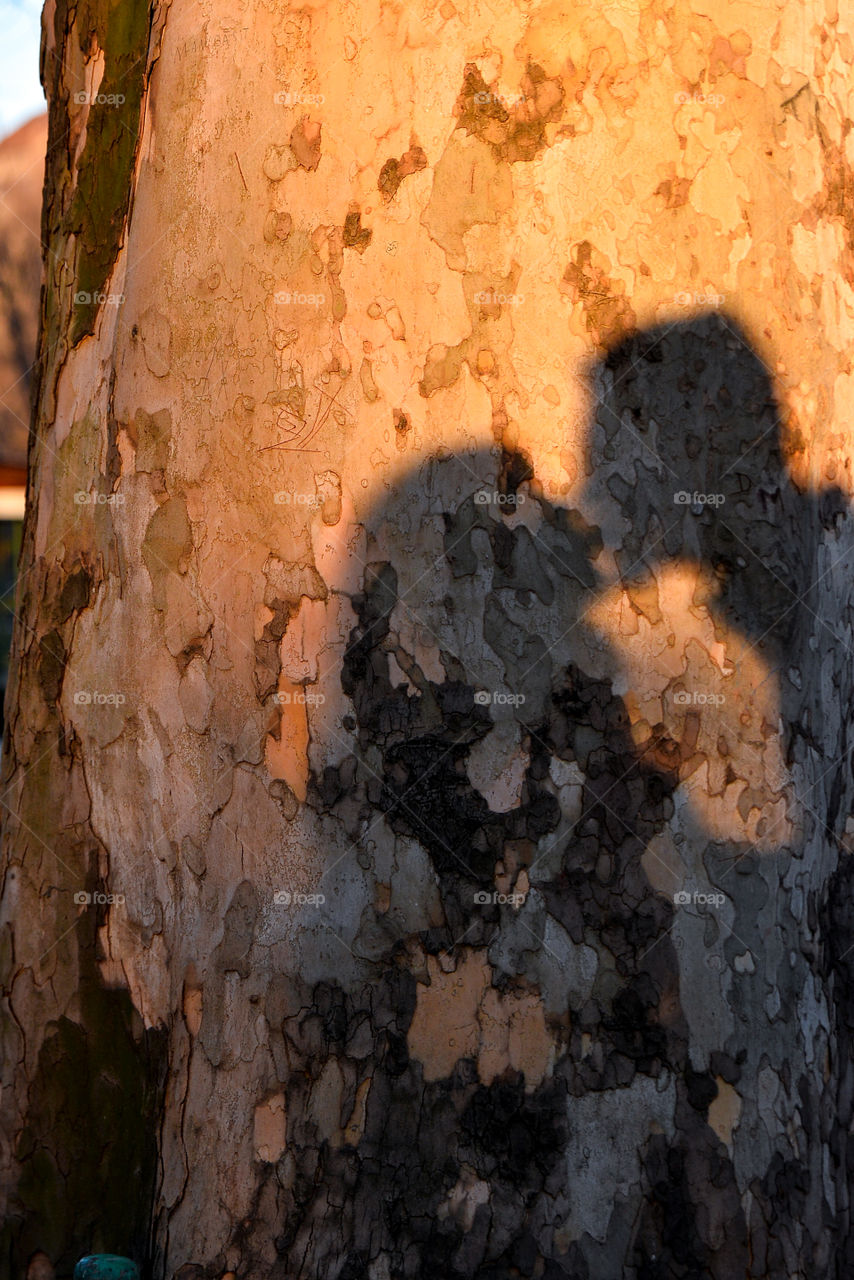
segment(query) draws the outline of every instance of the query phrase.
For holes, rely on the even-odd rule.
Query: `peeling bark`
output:
[[[133,1253],[158,1277],[275,1276],[338,1280],[846,1276],[850,1273],[851,979],[851,404],[850,16],[828,4],[744,6],[538,4],[529,10],[281,8],[172,4],[48,6],[42,57],[51,110],[40,353],[5,751],[2,928],[2,1275],[65,1274],[88,1249]]]

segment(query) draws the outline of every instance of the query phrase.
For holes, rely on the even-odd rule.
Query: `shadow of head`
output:
[[[719,641],[740,637],[772,668],[796,652],[808,613],[816,552],[825,526],[846,506],[837,489],[816,498],[795,488],[786,466],[784,430],[769,371],[735,320],[718,312],[638,332],[615,345],[583,372],[591,410],[579,480],[566,503],[547,498],[537,478],[535,461],[524,448],[493,447],[454,453],[441,449],[400,480],[368,519],[371,561],[386,566],[371,612],[395,609],[396,633],[406,635],[416,650],[409,657],[443,679],[522,682],[528,723],[540,716],[555,669],[572,658],[584,636],[581,615],[595,591],[619,583],[638,619],[655,629],[664,619],[658,579],[664,570],[689,564],[697,568],[689,605],[709,612]]]
[[[638,332],[615,345],[587,372],[593,407],[587,470],[598,499],[624,522],[615,560],[626,583],[650,581],[656,565],[687,559],[702,565],[709,589],[696,603],[711,606],[720,631],[741,633],[774,665],[797,647],[809,601],[816,550],[825,526],[847,507],[842,493],[828,489],[819,500],[796,489],[786,463],[795,442],[788,441],[769,370],[736,320],[724,313],[712,313]],[[655,621],[655,593],[651,593],[651,612]]]
[[[781,721],[780,668],[796,663],[806,639],[821,528],[845,507],[838,490],[815,497],[797,490],[786,467],[782,420],[768,370],[734,319],[715,313],[639,332],[614,346],[585,371],[591,411],[581,477],[566,502],[545,495],[532,451],[495,445],[456,453],[441,448],[397,482],[369,517],[364,591],[353,601],[360,621],[350,639],[341,679],[355,706],[361,745],[381,748],[386,776],[380,790],[407,830],[404,809],[421,814],[407,829],[422,838],[440,817],[452,835],[433,840],[434,854],[447,868],[462,848],[480,883],[489,880],[511,826],[526,841],[559,825],[553,794],[563,775],[560,756],[587,772],[600,747],[635,753],[661,780],[662,796],[708,761],[708,787],[720,795],[740,776],[751,792],[752,820],[724,817],[734,801],[702,803],[713,839],[756,840],[757,823],[772,844],[782,837],[776,782],[763,800],[762,762],[754,741]],[[482,829],[516,811],[490,839]],[[774,758],[785,754],[785,724]],[[551,797],[539,784],[549,774]]]
[[[675,1140],[654,1144],[646,1168],[691,1159],[700,1191],[677,1205],[681,1220],[703,1222],[712,1194],[734,1240],[744,1225],[737,1195],[708,1188],[727,1156],[704,1118],[717,1087],[710,1072],[693,1071],[682,991],[703,988],[703,960],[723,963],[744,944],[724,938],[706,908],[696,908],[707,931],[682,966],[675,916],[693,874],[713,880],[712,841],[744,838],[713,830],[717,816],[701,799],[743,789],[755,810],[768,758],[746,738],[776,719],[781,665],[797,661],[804,640],[823,522],[843,508],[841,496],[799,493],[786,471],[781,420],[768,371],[736,325],[724,316],[707,316],[637,334],[616,345],[586,371],[590,412],[579,482],[560,500],[537,479],[536,450],[496,444],[455,453],[441,448],[394,484],[369,514],[363,588],[351,599],[356,618],[342,663],[341,684],[353,707],[351,754],[314,781],[309,803],[339,818],[366,868],[391,867],[378,908],[365,906],[350,951],[376,967],[375,1007],[391,1008],[383,984],[407,982],[407,1003],[380,1069],[395,1120],[360,1140],[384,1188],[396,1189],[405,1166],[423,1176],[433,1209],[431,1242],[441,1275],[464,1234],[438,1215],[470,1174],[509,1198],[520,1181],[531,1206],[554,1177],[584,1188],[601,1197],[598,1172],[588,1172],[586,1148],[562,1127],[567,1095],[592,1098],[591,1143],[610,1151],[596,1111],[596,1094],[634,1086],[638,1116],[664,1078],[686,1128]],[[675,816],[688,836],[668,867],[657,854],[656,840],[676,814],[675,791],[698,777],[700,794],[693,826]],[[653,1211],[642,1223],[640,1252],[659,1258],[664,1233]],[[442,1120],[414,1132],[407,1125],[414,1093]],[[608,1256],[634,1256],[635,1245],[617,1224]],[[710,1275],[730,1275],[743,1268],[741,1237],[728,1258]],[[729,682],[724,712],[708,698],[701,681]],[[513,1125],[530,1155],[511,1159],[505,1134]],[[412,1212],[394,1226],[396,1245],[410,1247]],[[748,876],[727,891],[746,900],[758,931]],[[521,1218],[505,1238],[530,1241],[529,1223]],[[374,858],[366,835],[382,829],[386,847]],[[755,672],[773,691],[756,702]],[[784,774],[778,743],[772,791]],[[660,868],[684,878],[665,887]],[[739,856],[761,830],[755,819]],[[709,1250],[696,1244],[697,1275]],[[382,1199],[372,1184],[368,1215]]]

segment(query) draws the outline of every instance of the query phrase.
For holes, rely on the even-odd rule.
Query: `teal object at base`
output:
[[[76,1264],[73,1275],[73,1280],[141,1280],[137,1264],[130,1259],[116,1255],[106,1254],[97,1254],[84,1257]]]

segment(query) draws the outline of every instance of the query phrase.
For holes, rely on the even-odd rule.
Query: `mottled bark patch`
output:
[[[378,183],[379,189],[385,199],[390,200],[395,196],[403,179],[427,167],[427,158],[423,148],[413,143],[400,159],[390,158],[385,162],[380,172]]]
[[[564,89],[559,77],[549,78],[540,66],[531,62],[522,78],[518,95],[513,95],[505,106],[506,96],[488,86],[476,64],[466,64],[463,85],[456,104],[458,127],[488,143],[499,157],[511,163],[533,160],[546,144],[546,125],[561,119],[564,102]]]

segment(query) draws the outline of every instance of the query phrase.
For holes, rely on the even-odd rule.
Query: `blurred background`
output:
[[[0,0],[0,27],[5,35],[0,50],[0,735],[3,727],[3,702],[7,681],[15,592],[15,578],[24,510],[32,367],[35,356],[42,268],[40,230],[41,206],[47,127],[44,97],[39,78],[41,0]]]

